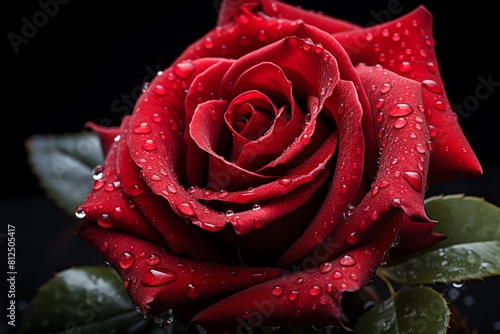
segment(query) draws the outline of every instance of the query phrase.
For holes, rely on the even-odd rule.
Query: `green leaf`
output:
[[[28,155],[28,160],[35,175],[39,178],[41,187],[45,189],[49,197],[58,205],[69,214],[73,215],[75,210],[84,200],[87,194],[91,191],[93,183],[92,174],[92,169],[103,161],[103,155],[98,136],[93,132],[83,132],[74,134],[54,135],[35,135],[26,140],[25,145]]]
[[[438,221],[434,231],[447,235],[446,239],[421,252],[414,254],[384,268],[380,268],[379,274],[387,277],[400,284],[414,285],[475,279],[480,279],[492,276],[500,275],[500,208],[478,197],[459,195],[449,195],[445,196],[435,196],[426,200],[425,207],[430,218]]]
[[[450,316],[450,311],[444,298],[436,291],[428,287],[419,286],[410,289],[404,292],[400,292],[377,305],[364,314],[359,320],[354,329],[355,334],[363,334],[367,333],[374,334],[382,333],[387,334],[410,333],[421,333],[438,334],[447,332]]]
[[[139,312],[135,309],[121,280],[112,268],[104,266],[84,266],[70,268],[58,273],[40,288],[38,292],[31,301],[23,322],[20,333],[24,334],[31,333],[76,333],[82,334],[99,333],[140,333],[146,324],[146,321]]]

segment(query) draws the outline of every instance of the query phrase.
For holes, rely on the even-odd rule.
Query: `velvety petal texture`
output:
[[[106,128],[90,122],[85,126],[100,135],[105,161],[94,169],[95,186],[78,209],[85,215],[76,234],[93,246],[120,275],[129,294],[144,316],[151,315],[158,319],[172,313],[188,325],[198,324],[209,333],[250,333],[263,326],[332,325],[350,329],[355,319],[349,319],[341,303],[345,292],[355,292],[372,283],[377,268],[391,257],[405,256],[424,249],[447,237],[433,231],[436,222],[428,219],[423,204],[428,183],[481,174],[481,168],[450,107],[434,48],[431,14],[422,6],[395,20],[366,28],[322,13],[273,0],[223,0],[216,27],[187,47],[172,63],[149,82],[130,115],[125,116],[119,126]]]

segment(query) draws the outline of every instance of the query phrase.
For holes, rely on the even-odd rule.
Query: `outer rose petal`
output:
[[[345,214],[345,218],[333,233],[320,247],[329,251],[330,258],[336,257],[360,243],[364,243],[371,239],[374,232],[382,227],[394,212],[394,208],[401,208],[412,221],[430,222],[424,208],[424,197],[426,189],[426,179],[430,153],[427,143],[430,138],[421,103],[420,86],[417,82],[403,77],[384,69],[380,66],[371,67],[365,66],[357,66],[366,89],[370,90],[375,87],[370,96],[373,109],[380,113],[374,125],[380,136],[380,145],[381,153],[379,161],[379,169],[371,188],[359,205]],[[387,90],[389,84],[397,93],[389,94]],[[381,97],[385,99],[384,103],[379,103]]]
[[[307,24],[313,25],[329,33],[335,33],[347,30],[360,29],[358,25],[352,23],[344,20],[330,17],[319,12],[308,10],[284,3],[284,2],[273,0],[264,0],[260,1],[252,0],[223,0],[218,16],[217,25],[221,26],[229,22],[234,12],[237,7],[246,4],[260,4],[264,13],[269,16],[280,18],[282,17],[292,20],[301,19]]]
[[[98,134],[100,139],[102,151],[105,156],[107,154],[117,135],[119,135],[120,131],[120,127],[103,127],[92,122],[86,122],[85,126]]]
[[[429,183],[439,182],[461,177],[477,176],[482,173],[481,167],[459,125],[448,100],[440,74],[432,36],[432,16],[425,7],[419,6],[413,11],[398,19],[361,30],[338,33],[334,36],[345,48],[354,64],[364,63],[368,65],[381,64],[388,69],[422,84],[423,104],[428,124],[433,127],[433,140],[434,150],[432,154],[429,175]]]
[[[405,216],[402,223],[402,227],[399,233],[400,240],[394,248],[391,248],[390,252],[391,258],[399,257],[411,254],[425,249],[446,238],[446,236],[442,234],[433,231],[436,223],[422,222],[416,222],[411,220],[406,216]]]
[[[204,262],[187,259],[164,251],[157,245],[131,235],[112,230],[105,230],[84,220],[78,230],[77,234],[95,248],[100,250],[105,259],[118,273],[124,282],[129,294],[145,317],[149,314],[157,315],[175,307],[206,298],[238,290],[278,276],[285,271],[279,268],[230,266],[218,264],[214,262]]]
[[[226,331],[233,333],[241,333],[256,327],[267,326],[324,325],[348,326],[340,321],[341,309],[340,304],[343,292],[348,291],[356,291],[362,288],[366,282],[373,278],[373,274],[385,257],[387,252],[394,241],[401,225],[401,215],[397,214],[392,216],[380,230],[375,233],[369,242],[354,249],[329,262],[324,262],[318,267],[285,274],[277,278],[251,287],[228,297],[207,308],[194,317],[192,321],[200,323],[210,333],[222,333]],[[320,262],[319,256],[307,258],[307,264]]]

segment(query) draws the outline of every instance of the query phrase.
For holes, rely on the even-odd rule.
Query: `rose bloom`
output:
[[[91,244],[120,275],[129,294],[144,316],[153,315],[159,325],[167,325],[172,314],[186,323],[198,323],[210,333],[250,333],[263,326],[332,325],[348,328],[354,323],[341,303],[344,292],[357,292],[373,282],[375,270],[390,259],[426,248],[445,237],[432,231],[435,223],[427,217],[423,205],[427,184],[482,174],[481,167],[461,130],[449,103],[439,69],[434,46],[431,14],[422,6],[391,22],[365,27],[279,1],[223,1],[216,27],[187,48],[169,67],[157,75],[139,98],[131,115],[127,115],[117,127],[103,127],[89,121],[88,127],[100,135],[105,158],[92,191],[79,208],[86,214],[76,234]]]

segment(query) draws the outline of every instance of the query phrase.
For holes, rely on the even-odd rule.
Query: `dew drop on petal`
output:
[[[158,95],[165,95],[167,91],[166,90],[164,86],[159,84],[157,85],[155,85],[154,89],[153,87],[153,92],[157,94]]]
[[[392,88],[392,85],[389,83],[385,83],[381,86],[380,91],[383,95],[384,94],[388,93]]]
[[[407,123],[406,119],[402,118],[399,118],[394,122],[394,126],[396,129],[400,129],[406,126],[407,124]]]
[[[186,295],[187,297],[192,299],[197,297],[199,295],[199,291],[197,287],[196,286],[192,284],[188,284],[186,291]]]
[[[299,297],[300,291],[296,290],[292,290],[292,292],[291,290],[288,296],[288,299],[291,301],[295,301]]]
[[[434,106],[437,110],[444,111],[446,107],[445,103],[442,101],[439,100],[435,102]]]
[[[271,292],[274,296],[279,296],[283,293],[284,289],[284,288],[278,285],[277,285],[275,286],[274,286]]]
[[[399,104],[395,104],[391,109],[389,113],[391,117],[395,117],[394,118],[406,116],[410,114],[414,111],[412,107],[409,105],[405,103],[397,103]]]
[[[415,147],[417,151],[417,152],[422,153],[422,154],[426,152],[426,148],[423,144],[419,143],[417,143]]]
[[[423,80],[422,83],[423,87],[430,91],[434,93],[440,94],[444,92],[443,91],[439,84],[433,80],[427,79],[428,80]]]
[[[401,73],[407,73],[413,70],[413,67],[409,62],[405,61],[404,61],[400,64],[399,69]]]
[[[330,262],[325,262],[321,264],[319,269],[321,273],[327,273],[331,271],[333,267],[333,264]]]
[[[192,63],[188,61],[178,63],[173,67],[173,71],[175,75],[182,79],[186,79],[195,71],[195,67]]]
[[[102,179],[103,175],[104,167],[102,165],[98,165],[94,167],[92,171],[92,176],[94,180],[98,180]]]
[[[102,227],[105,228],[110,228],[114,227],[114,225],[108,214],[103,214],[99,217],[97,217],[97,224]]]
[[[288,178],[283,178],[278,181],[282,186],[290,186],[292,182],[292,180]]]
[[[148,256],[145,261],[147,265],[151,266],[155,266],[159,264],[161,260],[160,257],[155,254],[152,254]]]
[[[340,260],[340,264],[344,266],[352,266],[356,264],[356,260],[351,256],[346,254]]]
[[[348,276],[354,281],[357,281],[358,280],[358,276],[354,273],[352,273]]]
[[[190,203],[184,202],[177,204],[177,207],[181,213],[187,216],[195,216],[195,212],[193,208]]]
[[[156,149],[158,147],[153,139],[148,139],[143,143],[142,148],[147,151],[152,151]]]
[[[385,100],[386,99],[380,98],[379,98],[376,102],[375,107],[378,109],[382,108],[383,104],[384,106]]]
[[[312,296],[316,296],[320,294],[322,290],[322,288],[317,285],[314,285],[310,288],[309,293]]]
[[[163,285],[171,283],[177,280],[178,278],[177,274],[173,271],[169,269],[165,268],[154,268],[149,270],[145,272],[141,279],[141,283],[144,285],[154,287]]]
[[[123,269],[128,269],[133,265],[135,261],[135,257],[132,253],[126,252],[124,252],[119,256],[118,261],[119,266]]]
[[[339,279],[340,279],[344,276],[343,275],[341,272],[337,271],[336,271],[332,274],[332,278],[336,280]]]
[[[356,232],[352,232],[346,239],[346,241],[347,243],[352,245],[356,244],[358,240],[357,241]]]
[[[420,173],[416,172],[412,172],[408,171],[403,174],[404,179],[411,185],[413,189],[417,191],[421,191],[422,187],[422,181]]]

